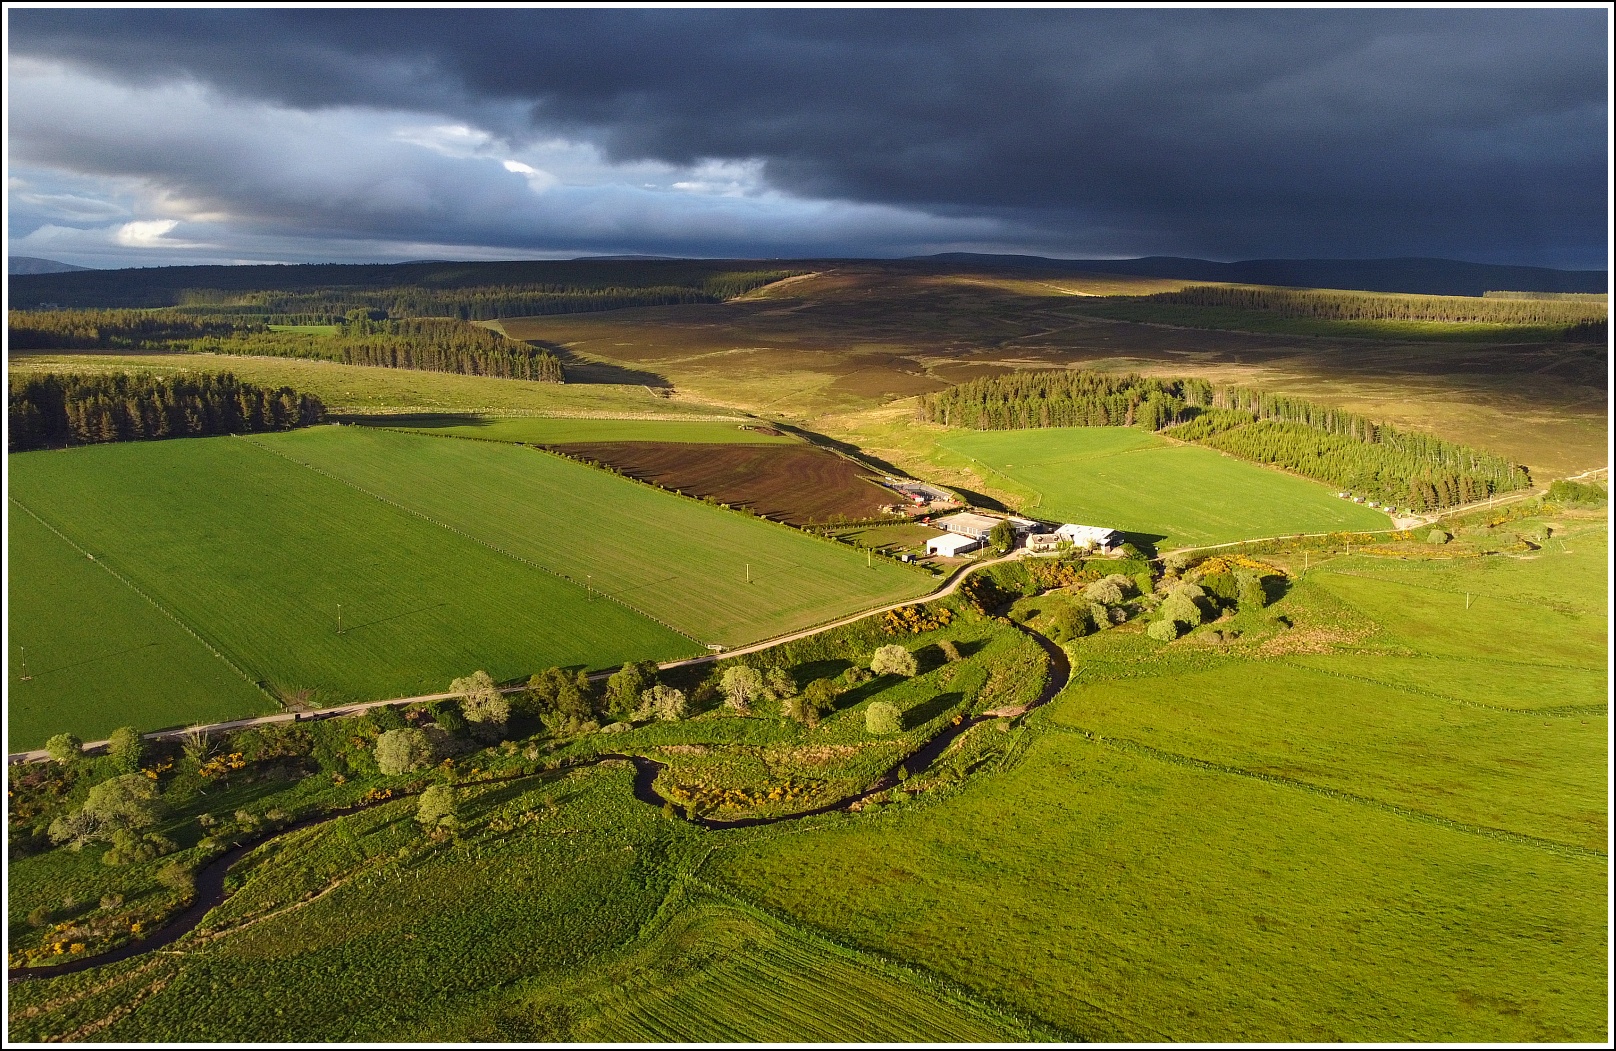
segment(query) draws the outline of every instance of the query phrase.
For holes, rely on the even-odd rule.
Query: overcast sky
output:
[[[1171,254],[1210,258],[1430,256],[1567,267],[1604,267],[1607,247],[1607,13],[1603,10],[664,11],[9,10],[9,251],[99,267],[215,262],[517,258],[633,253],[692,256],[895,256],[961,250],[1095,257]]]

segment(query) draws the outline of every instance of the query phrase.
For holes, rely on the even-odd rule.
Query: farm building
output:
[[[1097,550],[1101,553],[1107,553],[1112,547],[1122,543],[1122,536],[1114,529],[1073,524],[1063,524],[1054,531],[1056,535],[1070,540],[1076,548]]]
[[[1051,553],[1057,551],[1065,538],[1055,533],[1032,533],[1026,536],[1026,548],[1030,553],[1039,554]]]
[[[938,519],[933,523],[934,527],[956,534],[971,537],[980,542],[986,541],[991,530],[999,523],[1000,519],[970,512],[962,512]]]
[[[899,479],[888,476],[885,481],[889,487],[904,496],[906,500],[917,505],[936,504],[957,504],[959,499],[951,493],[936,486],[908,479]]]
[[[977,549],[982,542],[974,538],[958,533],[949,533],[928,540],[926,546],[928,555],[939,555],[951,557]]]

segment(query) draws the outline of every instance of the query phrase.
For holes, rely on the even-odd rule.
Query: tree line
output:
[[[1161,379],[1133,374],[1112,374],[1086,370],[1032,370],[972,381],[921,398],[920,411],[923,420],[979,430],[994,430],[1073,426],[1137,426],[1151,431],[1189,419],[1213,397],[1212,385],[1200,379]]]
[[[1232,385],[1215,386],[1199,379],[1166,379],[1080,370],[1033,370],[969,382],[922,398],[918,414],[927,421],[982,430],[995,430],[1066,426],[1133,426],[1152,431],[1163,430],[1179,440],[1208,445],[1250,461],[1274,465],[1379,501],[1420,510],[1457,505],[1531,485],[1527,470],[1503,458],[1425,434],[1400,430],[1358,415],[1299,399]]]
[[[1391,320],[1510,325],[1569,325],[1606,319],[1607,305],[1599,300],[1418,295],[1393,293],[1227,286],[1191,286],[1181,290],[1139,297],[1139,301],[1180,306],[1265,311],[1285,317],[1351,321]]]
[[[229,373],[176,375],[48,373],[13,379],[8,395],[8,448],[13,451],[71,445],[282,430],[322,422],[326,412],[319,398],[285,387],[270,389],[241,381]]]
[[[1384,503],[1420,511],[1463,504],[1530,485],[1526,470],[1501,458],[1427,436],[1376,426],[1373,438],[1361,438],[1276,419],[1257,420],[1251,413],[1234,410],[1214,410],[1167,432],[1173,437],[1213,447],[1245,460],[1272,465]]]
[[[373,321],[365,310],[352,311],[335,335],[248,329],[240,336],[187,341],[183,349],[194,352],[320,359],[361,366],[397,368],[559,383],[565,382],[564,366],[556,355],[464,321],[436,318]]]
[[[360,307],[337,319],[339,330],[336,334],[276,331],[258,319],[220,316],[195,317],[176,311],[117,310],[10,312],[8,322],[12,349],[124,349],[320,359],[356,365],[411,369],[564,383],[564,368],[555,353],[506,338],[501,334],[464,321],[442,318],[374,319],[377,312]]]
[[[13,350],[98,349],[142,350],[164,347],[176,341],[230,336],[238,332],[261,332],[269,330],[263,322],[195,317],[176,311],[112,310],[8,311],[8,346]]]

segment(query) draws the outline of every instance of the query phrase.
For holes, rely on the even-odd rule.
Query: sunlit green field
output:
[[[276,710],[272,700],[189,633],[111,573],[106,565],[93,561],[13,504],[8,507],[7,593],[10,619],[7,685],[8,751],[38,747],[49,735],[70,728],[87,740],[104,739],[113,728],[132,723],[152,729],[167,725],[206,722]]]
[[[869,563],[852,550],[782,526],[654,489],[547,453],[511,445],[450,440],[356,427],[306,429],[262,440],[261,446],[394,502],[615,598],[700,640],[732,646],[819,623],[856,610],[925,593],[934,586],[930,575],[890,563]]]
[[[1168,647],[1120,629],[1075,644],[1073,685],[1026,728],[1020,760],[939,805],[809,832],[765,833],[725,848],[716,867],[729,887],[837,936],[921,965],[1094,1040],[1604,1040],[1608,1005],[1608,742],[1604,660],[1604,529],[1595,527],[1525,561],[1503,556],[1431,563],[1355,556],[1318,566],[1275,607],[1231,622],[1251,640],[1224,648],[1190,636]],[[1564,596],[1563,609],[1539,609],[1543,590]]]
[[[98,446],[10,456],[11,496],[135,586],[255,679],[284,695],[321,703],[439,692],[451,678],[482,668],[499,678],[522,676],[550,665],[606,666],[643,657],[666,659],[699,651],[695,642],[618,603],[592,598],[584,588],[268,452],[277,439],[220,438]],[[200,715],[184,673],[187,663],[134,659],[92,685],[71,677],[38,677],[26,686],[39,690],[26,719],[13,725],[11,745],[37,746],[46,733],[70,729],[83,735],[132,722],[166,725]],[[26,598],[14,622],[18,641],[48,635],[52,624],[70,623],[68,638],[91,645],[102,621],[112,622],[111,640],[134,639],[156,611],[142,601],[80,607],[62,592],[57,570],[68,544],[48,531],[14,533],[10,553],[9,592]],[[244,684],[217,693],[208,710],[220,718],[262,709],[262,694]],[[53,595],[58,608],[33,620],[45,594]],[[212,661],[227,667],[205,651],[189,663]]]
[[[666,659],[702,652],[705,641],[739,644],[931,589],[930,577],[767,522],[669,494],[535,450],[354,427],[330,427],[279,435],[124,444],[10,456],[12,497],[69,539],[29,522],[14,531],[7,568],[17,646],[26,648],[39,675],[17,689],[10,747],[37,747],[48,734],[67,729],[93,738],[129,721],[154,726],[260,712],[270,700],[250,683],[260,680],[281,697],[319,704],[441,691],[450,679],[482,667],[498,678],[521,677],[551,665],[609,666],[631,659]],[[63,582],[89,581],[69,599]],[[70,545],[95,554],[98,569]]]
[[[1387,529],[1391,523],[1384,514],[1341,499],[1324,485],[1240,461],[1205,448],[1179,444],[1133,428],[1049,428],[1032,430],[955,432],[939,440],[940,446],[969,458],[979,473],[1010,483],[1006,487],[1030,494],[1020,511],[1042,519],[1103,526],[1160,538],[1163,546],[1201,545],[1297,533]]]

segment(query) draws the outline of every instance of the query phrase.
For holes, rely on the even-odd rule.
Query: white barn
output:
[[[978,549],[981,542],[975,538],[958,533],[947,533],[928,540],[926,546],[928,555],[939,555],[951,557]]]
[[[1106,553],[1113,547],[1122,544],[1121,534],[1112,529],[1074,524],[1063,524],[1054,531],[1056,535],[1070,540],[1076,548],[1097,550],[1101,553]]]

